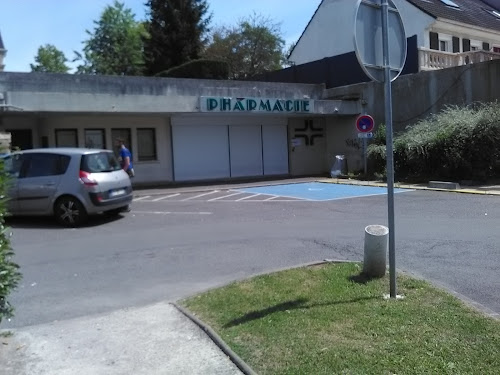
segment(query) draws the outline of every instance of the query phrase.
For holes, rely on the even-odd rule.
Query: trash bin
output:
[[[363,271],[364,274],[371,277],[381,277],[385,275],[386,271],[386,261],[388,246],[388,238],[389,230],[387,227],[380,225],[370,225],[365,228],[364,256]]]
[[[337,177],[343,175],[347,175],[348,171],[347,164],[347,160],[344,155],[336,155],[335,158],[333,166],[331,168],[331,177]]]

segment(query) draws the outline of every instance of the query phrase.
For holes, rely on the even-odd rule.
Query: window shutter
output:
[[[489,43],[483,42],[483,49],[484,51],[488,51],[490,50],[490,46]]]
[[[439,43],[438,34],[433,32],[431,32],[429,33],[430,41],[430,49],[437,50],[439,50]]]
[[[470,40],[464,38],[463,41],[463,52],[467,52],[470,51]]]
[[[453,52],[456,53],[460,52],[459,38],[457,37],[453,37],[452,40],[453,48]]]

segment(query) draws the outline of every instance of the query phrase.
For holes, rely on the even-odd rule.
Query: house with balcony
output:
[[[421,71],[434,70],[491,60],[500,58],[500,0],[392,0],[400,12],[407,39],[407,59],[402,74],[416,73]],[[369,81],[358,62],[355,54],[354,33],[357,0],[322,0],[292,51],[288,59],[291,66],[283,70],[262,75],[259,79],[270,81],[314,83],[324,82],[328,88]]]

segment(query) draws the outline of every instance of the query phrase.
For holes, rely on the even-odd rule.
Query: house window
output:
[[[56,147],[78,147],[78,139],[77,130],[75,129],[56,129],[55,131],[56,143]]]
[[[156,144],[155,129],[153,128],[141,128],[137,130],[137,143],[138,151],[137,149],[138,157],[138,161],[148,161],[157,160]]]
[[[84,133],[85,135],[85,147],[87,148],[104,149],[106,148],[105,137],[105,133],[104,129],[85,129]]]
[[[453,38],[451,35],[447,34],[440,33],[438,34],[439,46],[439,50],[441,51],[448,52],[452,52],[452,42]]]
[[[493,50],[493,52],[500,53],[500,47],[495,47],[494,45]]]
[[[482,50],[482,42],[479,41],[471,40],[470,45],[470,50],[473,51],[477,51]]]

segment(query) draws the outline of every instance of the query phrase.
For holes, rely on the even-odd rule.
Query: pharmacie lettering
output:
[[[209,111],[232,112],[299,112],[310,112],[310,100],[297,100],[269,99],[247,98],[235,98],[235,99],[226,97],[220,98],[215,98],[211,97],[206,99],[206,110]]]

